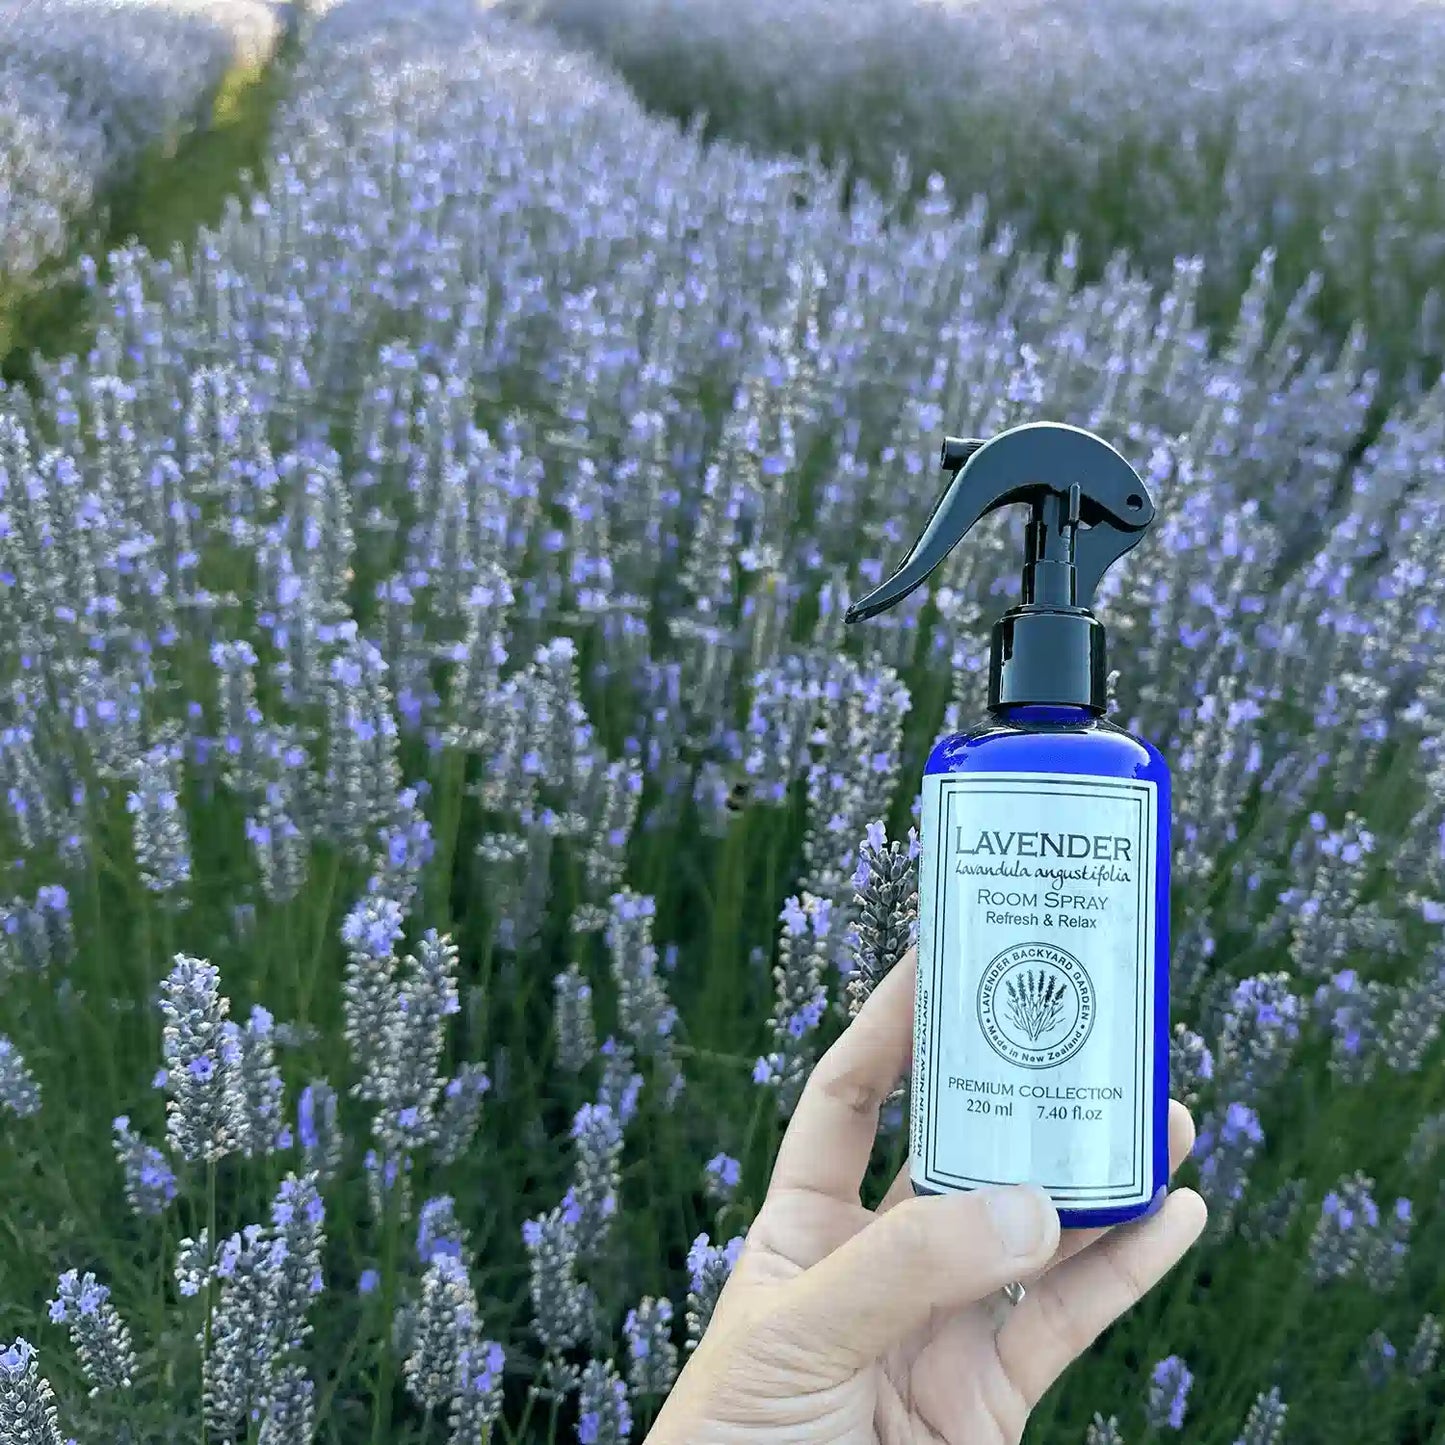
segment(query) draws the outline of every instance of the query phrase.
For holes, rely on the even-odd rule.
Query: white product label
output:
[[[1146,1203],[1160,1182],[1151,1177],[1154,1065],[1157,789],[1153,781],[1058,774],[969,772],[924,777],[917,995],[911,1125],[911,1175],[917,1185],[947,1193],[995,1184],[1036,1183],[1060,1206],[1103,1209]]]

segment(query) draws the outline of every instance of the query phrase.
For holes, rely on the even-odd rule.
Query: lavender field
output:
[[[1016,542],[1001,524],[886,619],[843,633],[843,610],[896,562],[937,498],[936,442],[1049,416],[1106,436],[1147,478],[1160,520],[1105,584],[1117,719],[1161,746],[1175,768],[1173,1088],[1201,1129],[1183,1175],[1210,1203],[1207,1240],[1035,1412],[1029,1441],[1327,1445],[1445,1441],[1440,1315],[1445,1294],[1445,643],[1445,399],[1436,352],[1438,19],[1425,9],[1323,6],[1349,87],[1320,72],[1267,98],[1300,141],[1220,156],[1167,77],[1215,73],[1223,107],[1251,83],[1203,33],[1124,99],[1087,65],[989,67],[989,89],[949,93],[993,117],[959,170],[926,179],[967,118],[876,130],[914,152],[914,170],[832,168],[847,148],[807,128],[844,91],[856,126],[916,78],[854,86],[835,30],[797,90],[772,89],[786,124],[729,133],[723,91],[752,108],[707,0],[646,8],[661,56],[699,36],[721,134],[647,110],[606,56],[472,0],[341,0],[309,6],[278,59],[265,162],[183,249],[124,245],[78,262],[87,297],[74,333],[37,343],[0,408],[0,1445],[106,1442],[640,1442],[736,1259],[805,1073],[909,938],[916,784],[931,741],[981,711],[988,626],[1013,591]],[[1117,126],[1150,150],[1122,217],[1115,181],[1029,187]],[[825,6],[790,2],[768,44],[802,54]],[[879,1192],[905,1153],[901,1101],[874,1156]],[[600,36],[636,72],[640,2]],[[968,23],[1007,30],[1023,0],[989,0]],[[1055,132],[1038,94],[1078,106]]]

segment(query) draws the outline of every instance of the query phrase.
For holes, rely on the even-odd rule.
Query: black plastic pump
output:
[[[1001,507],[1022,502],[1032,509],[1026,532],[1021,602],[1003,615],[992,630],[988,708],[1027,703],[1083,706],[1103,714],[1107,693],[1104,628],[1089,610],[1095,590],[1107,569],[1140,541],[1156,512],[1143,480],[1117,451],[1090,432],[1063,423],[1037,422],[1014,427],[988,440],[947,438],[942,446],[941,467],[952,476],[924,531],[891,578],[846,611],[850,623],[870,618],[895,605],[922,583],[979,520]]]

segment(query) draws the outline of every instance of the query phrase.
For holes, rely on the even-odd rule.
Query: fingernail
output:
[[[1037,1252],[1042,1243],[1046,1225],[1046,1198],[1038,1191],[1028,1188],[1011,1188],[991,1193],[988,1198],[988,1208],[994,1225],[1005,1248],[1014,1256],[1029,1256]]]

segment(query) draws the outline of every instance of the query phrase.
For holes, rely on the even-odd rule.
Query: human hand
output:
[[[1044,1192],[1031,1186],[914,1198],[905,1165],[875,1212],[861,1205],[859,1191],[874,1141],[880,1106],[909,1066],[916,963],[911,953],[884,979],[861,1013],[815,1068],[783,1140],[768,1192],[706,1332],[646,1439],[646,1445],[984,1445],[1019,1441],[1030,1411],[1067,1366],[1178,1262],[1205,1226],[1205,1203],[1192,1189],[1172,1192],[1153,1216],[1111,1229],[1060,1232],[1057,1214]],[[1170,1103],[1170,1174],[1191,1151],[1195,1128],[1183,1105]],[[996,1293],[1012,1280],[1026,1284],[1026,1295],[1015,1307]]]

